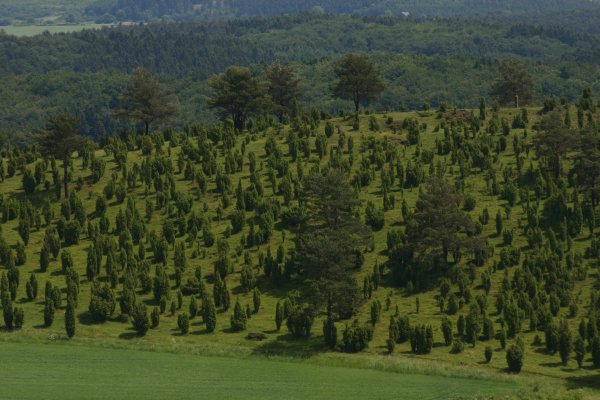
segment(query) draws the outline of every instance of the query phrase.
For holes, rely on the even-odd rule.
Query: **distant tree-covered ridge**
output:
[[[162,17],[166,15],[177,16],[184,16],[187,14],[193,14],[195,1],[189,0],[96,0],[84,10],[86,15],[101,16],[109,20],[129,20],[144,21]]]
[[[272,16],[286,14],[296,14],[305,12],[339,14],[355,14],[379,16],[401,15],[405,13],[421,17],[459,16],[510,15],[518,15],[554,11],[560,11],[598,8],[597,4],[589,0],[529,0],[525,1],[511,0],[500,1],[490,0],[224,0],[218,1],[204,0],[96,0],[84,10],[87,16],[110,16],[117,20],[147,20],[169,16],[175,18],[208,18],[231,17]]]
[[[81,131],[95,137],[127,128],[126,122],[112,119],[112,110],[119,101],[118,96],[127,85],[131,71],[139,66],[152,71],[168,93],[176,93],[180,106],[180,116],[172,121],[175,126],[183,126],[183,121],[216,119],[206,100],[210,92],[208,81],[231,65],[250,68],[253,75],[262,77],[266,66],[278,60],[294,67],[298,80],[299,103],[334,113],[347,108],[350,100],[337,99],[331,95],[330,86],[333,81],[333,64],[347,53],[368,54],[386,87],[369,106],[376,109],[420,108],[425,101],[434,107],[443,103],[459,107],[477,107],[482,96],[487,98],[502,61],[518,58],[533,78],[532,98],[534,103],[541,103],[545,97],[576,99],[586,86],[599,91],[600,41],[596,35],[576,33],[562,28],[547,28],[523,24],[513,25],[493,24],[456,20],[429,21],[394,18],[304,15],[207,23],[159,23],[65,34],[20,38],[0,34],[0,82],[4,96],[0,96],[0,131],[12,135],[19,131],[30,132],[43,126],[49,114],[67,109],[81,120]]]
[[[126,22],[146,22],[164,20],[211,20],[256,17],[268,17],[309,13],[316,15],[327,14],[335,15],[396,16],[424,18],[454,17],[467,18],[483,18],[495,20],[508,20],[514,22],[517,18],[530,23],[534,20],[539,24],[568,26],[578,30],[586,31],[597,26],[598,14],[600,6],[595,0],[528,0],[524,1],[514,0],[499,1],[495,0],[303,0],[100,0],[5,0],[0,3],[0,26],[13,23],[24,24],[70,23],[87,22],[107,23]]]

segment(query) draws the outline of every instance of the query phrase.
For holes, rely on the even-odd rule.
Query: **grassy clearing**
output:
[[[99,29],[107,27],[115,26],[111,24],[99,24],[89,23],[87,24],[59,25],[13,25],[0,27],[0,30],[2,30],[7,34],[21,37],[22,36],[26,36],[26,37],[39,35],[47,32],[51,34],[68,33],[92,29]]]
[[[98,347],[12,343],[5,342],[0,347],[3,358],[12,360],[3,370],[2,399],[17,399],[110,399],[218,398],[271,399],[387,399],[401,395],[402,399],[456,399],[481,395],[494,395],[514,389],[513,383],[504,382],[414,375],[395,374],[374,370],[321,366],[302,363],[290,363],[248,358],[244,359],[123,350],[107,349]],[[31,376],[36,376],[35,385],[26,384]]]

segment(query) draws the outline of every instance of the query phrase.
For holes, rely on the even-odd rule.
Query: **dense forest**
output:
[[[196,1],[190,0],[98,0],[85,8],[85,14],[89,16],[102,17],[107,21],[117,20],[122,21],[147,21],[165,16],[178,17],[193,16]]]
[[[66,109],[78,115],[82,122],[81,131],[93,136],[99,136],[126,127],[110,120],[110,110],[129,73],[139,65],[154,71],[177,97],[182,109],[181,118],[173,122],[178,126],[190,121],[215,119],[206,106],[207,80],[230,65],[251,66],[256,73],[276,59],[293,64],[302,80],[303,103],[334,114],[348,105],[328,95],[331,66],[339,56],[349,52],[370,53],[386,84],[386,89],[372,107],[379,109],[419,109],[425,101],[434,106],[445,103],[460,107],[477,106],[480,97],[488,96],[491,82],[501,62],[511,56],[522,59],[536,76],[535,99],[540,104],[544,98],[565,97],[572,102],[587,85],[598,91],[600,52],[600,41],[597,36],[557,27],[479,23],[457,20],[428,21],[393,18],[300,15],[291,17],[261,18],[231,22],[154,24],[24,38],[0,35],[0,131],[13,136],[18,132],[30,132],[41,127],[45,119],[53,110]]]
[[[406,12],[416,16],[435,17],[460,16],[481,16],[493,14],[507,14],[512,15],[527,14],[541,11],[559,11],[597,8],[599,4],[588,0],[575,0],[567,2],[558,0],[539,0],[529,1],[507,0],[503,1],[489,0],[455,0],[451,1],[437,0],[306,0],[299,1],[293,0],[276,1],[263,0],[223,0],[218,2],[204,1],[199,4],[209,9],[213,8],[226,10],[236,17],[245,16],[272,16],[282,14],[294,14],[309,11],[336,14],[389,15],[397,15]]]

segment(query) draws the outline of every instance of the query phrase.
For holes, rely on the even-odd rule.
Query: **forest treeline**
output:
[[[230,65],[250,66],[257,74],[276,59],[292,64],[300,77],[304,103],[332,113],[348,108],[348,104],[328,96],[332,62],[346,53],[368,53],[382,74],[386,89],[374,107],[384,109],[420,108],[424,101],[436,106],[443,102],[460,107],[476,106],[480,97],[486,96],[502,60],[513,57],[522,59],[536,78],[534,97],[540,102],[547,97],[564,97],[573,101],[587,85],[593,87],[599,83],[597,64],[600,60],[600,41],[596,35],[576,33],[567,29],[525,25],[501,25],[455,20],[410,20],[399,18],[300,15],[287,17],[263,18],[213,23],[160,23],[57,35],[47,34],[25,39],[0,34],[0,91],[0,131],[11,134],[38,129],[51,112],[65,109],[79,116],[83,131],[96,137],[123,128],[108,117],[118,92],[124,87],[128,75],[134,68],[143,67],[157,73],[170,91],[176,92],[181,108],[181,119],[175,122],[212,119],[213,115],[206,106],[207,80]]]
[[[597,32],[600,13],[600,4],[592,0],[561,1],[557,0],[500,1],[492,0],[344,0],[307,0],[303,1],[287,0],[144,0],[81,0],[76,2],[61,0],[52,0],[41,2],[34,0],[5,0],[0,5],[0,26],[14,24],[46,24],[50,21],[61,23],[95,22],[100,23],[168,21],[216,20],[255,17],[268,17],[306,13],[316,15],[329,14],[333,15],[394,16],[406,16],[412,18],[475,18],[495,22],[532,22],[547,26],[559,25],[583,32]]]
[[[293,0],[274,1],[268,0],[224,0],[216,2],[204,0],[200,4],[214,4],[211,8],[224,8],[237,16],[272,15],[310,11],[337,14],[394,15],[404,12],[409,12],[414,15],[431,17],[448,16],[475,16],[488,15],[493,13],[518,14],[537,12],[541,10],[550,11],[559,11],[599,7],[594,2],[587,0],[576,0],[567,2],[558,0],[535,0],[525,1],[509,0],[505,1],[487,0],[456,0],[452,1],[438,0],[327,0],[305,0],[301,1]]]
[[[598,9],[598,4],[588,0],[575,0],[566,2],[559,0],[506,1],[484,0],[461,0],[455,1],[433,0],[326,0],[285,0],[281,1],[265,0],[144,0],[97,0],[86,8],[84,14],[88,16],[100,17],[106,20],[123,20],[145,21],[165,17],[180,19],[199,18],[210,19],[226,17],[232,18],[262,16],[275,16],[285,14],[296,14],[304,12],[338,14],[354,14],[376,16],[389,16],[407,13],[420,17],[477,16],[492,16],[505,15],[514,16],[541,12],[560,12],[585,9]]]
[[[351,52],[369,52],[414,53],[429,56],[451,56],[463,58],[500,57],[507,55],[514,55],[546,63],[559,61],[585,63],[600,62],[600,40],[594,35],[576,33],[564,28],[524,24],[499,25],[460,20],[406,20],[399,18],[313,16],[305,14],[298,16],[201,23],[160,23],[137,26],[125,26],[67,34],[45,35],[21,38],[6,35],[0,36],[0,72],[5,74],[49,71],[64,68],[80,72],[94,72],[110,68],[128,72],[139,66],[151,68],[156,72],[180,77],[193,72],[196,76],[206,76],[219,71],[229,65],[270,62],[274,56],[286,61],[313,63],[330,56]]]

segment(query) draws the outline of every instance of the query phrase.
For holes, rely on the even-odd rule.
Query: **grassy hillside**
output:
[[[298,163],[306,173],[316,166],[324,167],[331,163],[342,133],[346,139],[338,156],[343,160],[352,159],[350,178],[358,172],[365,159],[374,159],[375,148],[396,154],[404,166],[417,163],[426,175],[444,166],[446,179],[461,183],[463,192],[474,197],[475,205],[468,213],[474,221],[488,208],[491,221],[482,226],[481,237],[487,239],[495,252],[482,268],[471,266],[465,261],[455,267],[465,275],[471,275],[468,285],[473,299],[478,295],[487,298],[487,310],[498,333],[501,329],[502,315],[496,312],[495,300],[502,287],[505,274],[511,280],[520,267],[496,268],[504,248],[521,249],[522,259],[537,252],[530,249],[523,229],[526,224],[525,199],[520,198],[512,208],[497,194],[492,194],[480,168],[460,166],[450,156],[437,154],[437,141],[444,139],[444,126],[465,127],[458,122],[468,114],[421,112],[362,115],[360,131],[353,130],[353,119],[334,118],[335,133],[327,139],[328,153],[320,160],[315,147],[315,134],[324,132],[325,120],[308,130],[309,154],[294,162],[289,158],[287,140],[292,126],[263,126],[236,138],[235,150],[245,154],[242,170],[230,173],[232,185],[231,204],[223,208],[223,199],[216,189],[216,175],[209,176],[207,194],[199,194],[197,184],[184,178],[186,160],[178,167],[182,147],[196,146],[197,138],[175,133],[172,140],[161,146],[159,153],[169,158],[174,166],[175,191],[187,194],[192,200],[192,211],[202,217],[218,239],[225,238],[229,245],[234,272],[225,278],[234,303],[237,298],[244,307],[252,304],[252,292],[247,293],[239,286],[244,259],[249,260],[262,293],[260,311],[249,318],[247,332],[231,332],[229,320],[233,309],[218,311],[216,332],[207,333],[201,317],[193,318],[189,335],[181,335],[177,328],[177,316],[188,309],[191,295],[183,295],[183,306],[172,315],[169,309],[161,316],[160,325],[141,339],[136,339],[128,317],[120,314],[118,305],[113,317],[101,325],[93,321],[88,311],[90,284],[86,278],[86,266],[91,240],[84,226],[79,243],[68,247],[81,282],[77,311],[77,329],[74,341],[105,343],[139,341],[151,346],[173,342],[194,347],[213,343],[250,349],[258,354],[275,355],[280,354],[313,357],[324,351],[321,319],[314,322],[311,338],[299,340],[286,332],[285,325],[279,333],[275,328],[275,305],[298,287],[294,278],[278,282],[265,276],[259,260],[270,251],[275,256],[280,246],[289,252],[293,245],[294,229],[282,223],[281,216],[276,218],[275,231],[266,245],[245,247],[241,244],[256,213],[248,212],[246,225],[241,233],[231,234],[230,216],[235,212],[235,189],[239,180],[244,188],[250,184],[248,154],[255,153],[256,166],[264,186],[264,199],[280,201],[282,212],[297,203],[293,199],[288,207],[269,181],[269,169],[265,149],[267,141],[273,139],[289,164],[289,172],[296,183]],[[440,326],[444,316],[450,319],[456,332],[457,319],[468,312],[469,304],[461,302],[461,310],[453,316],[440,312],[438,286],[434,284],[420,292],[398,284],[388,260],[387,237],[391,230],[403,229],[406,220],[401,207],[403,202],[413,211],[419,194],[425,187],[424,180],[418,187],[402,188],[395,184],[390,193],[395,199],[395,207],[385,212],[385,228],[373,233],[372,249],[364,253],[364,264],[357,274],[358,282],[371,275],[376,264],[384,266],[381,284],[355,317],[362,322],[370,321],[371,304],[378,299],[384,306],[367,353],[382,357],[387,353],[388,323],[396,308],[410,319],[411,325],[432,324],[435,343],[430,354],[423,356],[412,355],[410,343],[399,343],[390,358],[423,360],[433,363],[464,365],[495,374],[503,374],[506,368],[505,352],[497,339],[477,342],[474,347],[466,343],[462,354],[452,354],[450,346],[444,345]],[[40,272],[39,263],[46,227],[42,221],[40,229],[32,228],[26,251],[27,262],[19,267],[20,283],[15,304],[25,311],[25,324],[21,330],[10,334],[17,338],[64,338],[65,277],[61,271],[60,257],[51,261],[47,273]],[[554,378],[572,388],[598,389],[598,370],[593,370],[588,352],[582,369],[578,369],[573,359],[563,366],[558,355],[545,352],[544,331],[529,329],[525,315],[521,336],[525,344],[524,370],[525,375]],[[516,169],[515,138],[528,151],[521,153],[525,170],[541,165],[532,146],[537,136],[534,129],[540,118],[535,109],[529,109],[527,128],[509,129],[505,134],[488,132],[484,127],[502,120],[511,121],[521,110],[503,109],[493,120],[490,116],[480,131],[464,139],[469,147],[482,139],[506,148],[499,151],[494,163],[500,176]],[[82,168],[82,158],[75,160],[71,172],[77,196],[83,203],[88,220],[93,224],[99,223],[94,212],[97,200],[111,180],[120,183],[123,170],[115,162],[113,153],[98,148],[95,158],[106,162],[106,171],[98,183],[91,183],[89,169]],[[589,315],[592,295],[597,292],[599,276],[596,258],[583,258],[577,268],[585,270],[585,275],[572,281],[570,304],[562,306],[556,318],[566,318],[573,334],[577,332],[579,321]],[[205,246],[201,232],[196,240],[189,240],[188,234],[178,235],[176,243],[184,243],[187,262],[183,282],[192,277],[196,268],[200,268],[208,293],[212,293],[217,246]],[[39,211],[49,199],[52,213],[51,225],[55,225],[61,217],[61,203],[52,200],[54,195],[40,185],[33,195],[26,196],[22,188],[22,174],[18,168],[16,175],[0,183],[3,204],[27,200]],[[148,199],[156,205],[157,193],[153,188],[147,193],[138,181],[127,190],[127,200],[122,205],[111,199],[107,210],[111,231],[107,237],[116,243],[120,232],[113,232],[117,215],[131,198],[143,219]],[[382,208],[381,169],[374,163],[368,167],[371,183],[360,189],[361,216],[364,220],[364,205],[371,200],[377,208]],[[61,288],[62,304],[51,327],[43,327],[44,287],[47,281]],[[146,222],[147,232],[161,232],[166,221],[177,221],[174,201],[169,206],[156,210]],[[566,254],[584,254],[592,242],[587,230],[583,229],[576,237],[560,244]],[[19,217],[9,220],[1,225],[3,237],[11,247],[20,242],[18,230]],[[127,170],[134,170],[146,159],[132,138],[127,156]],[[409,145],[408,131],[397,123],[416,118],[420,127],[419,145]],[[40,290],[36,301],[27,301],[25,283],[32,272],[37,278]],[[498,212],[506,229],[515,235],[510,247],[496,231],[493,218]],[[174,302],[175,293],[173,248],[170,246],[167,265]],[[155,307],[152,293],[145,293],[138,285],[136,299]],[[480,281],[484,271],[491,275],[491,289],[487,297]],[[218,165],[224,166],[225,155],[220,142],[214,139]],[[181,370],[186,372],[204,360],[185,358]],[[445,390],[444,398],[452,398],[453,386],[440,380],[434,383]],[[265,333],[266,341],[256,342],[245,339],[248,332]],[[484,362],[484,349],[490,345],[494,353],[490,364]],[[147,239],[142,239],[146,261],[153,263]],[[400,381],[379,390],[391,391],[404,384]],[[100,281],[108,281],[102,257]],[[95,350],[82,350],[85,357],[97,357]],[[32,347],[28,356],[48,350]],[[339,341],[346,322],[338,322]],[[311,371],[306,379],[317,379],[319,372]],[[354,147],[348,152],[347,139],[354,139]],[[459,292],[458,284],[452,283],[452,292]],[[564,169],[568,172],[571,161],[566,159]],[[223,369],[236,369],[225,361]],[[39,160],[24,166],[31,170]],[[50,171],[45,170],[46,179],[51,180]],[[52,375],[44,375],[49,385]],[[324,388],[323,396],[334,388]],[[5,165],[10,161],[5,150]],[[116,352],[114,357],[129,357]],[[122,281],[115,290],[120,294]],[[577,115],[572,106],[569,114]],[[276,178],[279,187],[283,178]],[[239,379],[254,379],[250,375]]]

